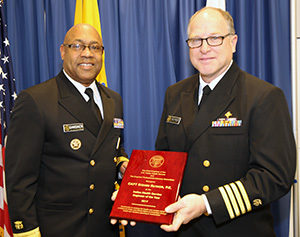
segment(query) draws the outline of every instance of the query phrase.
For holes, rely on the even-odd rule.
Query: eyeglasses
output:
[[[67,46],[68,47],[72,50],[78,52],[84,51],[87,46],[91,52],[94,53],[103,53],[104,49],[104,46],[103,46],[96,44],[87,45],[79,44],[63,44],[63,46]]]
[[[217,46],[222,45],[224,38],[232,34],[230,33],[227,34],[223,36],[212,36],[205,38],[191,38],[186,40],[188,47],[194,49],[192,48],[197,48],[202,46],[203,42],[203,40],[207,40],[206,41],[209,46]]]

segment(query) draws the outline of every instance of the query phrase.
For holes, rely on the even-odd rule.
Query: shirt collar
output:
[[[63,71],[68,80],[73,84],[85,99],[87,101],[89,98],[85,93],[86,88],[88,88],[88,87],[92,89],[94,93],[94,94],[96,93],[97,96],[98,93],[95,92],[99,91],[97,89],[97,88],[95,80],[87,87],[76,81],[69,76],[63,68]]]

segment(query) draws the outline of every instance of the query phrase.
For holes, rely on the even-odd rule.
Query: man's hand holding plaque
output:
[[[165,212],[165,208],[177,200],[187,157],[187,153],[181,152],[152,151],[138,150],[133,150],[132,154],[119,191],[111,212],[110,217],[112,220],[112,225],[117,219],[160,224],[171,224],[173,219],[174,214]],[[128,223],[123,221],[125,225]]]
[[[167,213],[176,213],[176,215],[171,225],[161,225],[161,228],[166,231],[169,232],[177,231],[180,227],[182,224],[186,224],[190,222],[192,220],[200,216],[206,212],[206,209],[204,201],[202,195],[192,194],[188,194],[183,197],[176,202],[170,205],[165,209]]]
[[[112,194],[111,200],[114,201],[115,201],[116,198],[118,193],[118,190],[116,191]],[[124,226],[128,225],[128,221],[126,220],[120,220],[120,223]],[[110,221],[112,225],[114,225],[119,221],[116,219],[111,219]],[[136,222],[134,221],[130,221],[130,225],[133,226],[137,225],[136,224]]]

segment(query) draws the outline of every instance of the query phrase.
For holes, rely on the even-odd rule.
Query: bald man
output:
[[[45,82],[22,91],[18,96],[11,117],[6,150],[6,181],[9,210],[14,236],[62,236],[66,237],[103,236],[118,236],[118,226],[110,225],[109,214],[112,206],[111,195],[114,190],[114,183],[118,172],[123,171],[126,166],[126,154],[120,143],[121,132],[124,126],[123,120],[123,104],[119,94],[97,83],[95,79],[102,66],[102,54],[104,49],[102,40],[95,28],[87,24],[78,24],[68,31],[60,48],[61,56],[63,63],[63,69],[57,76]]]

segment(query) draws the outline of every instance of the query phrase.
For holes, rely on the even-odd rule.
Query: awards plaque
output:
[[[157,224],[171,224],[173,219],[174,214],[167,214],[164,210],[167,206],[173,203],[177,200],[186,162],[188,153],[182,152],[154,151],[137,150],[133,150],[130,159],[129,163],[124,176],[116,199],[110,214],[110,218],[131,220],[142,222]]]

